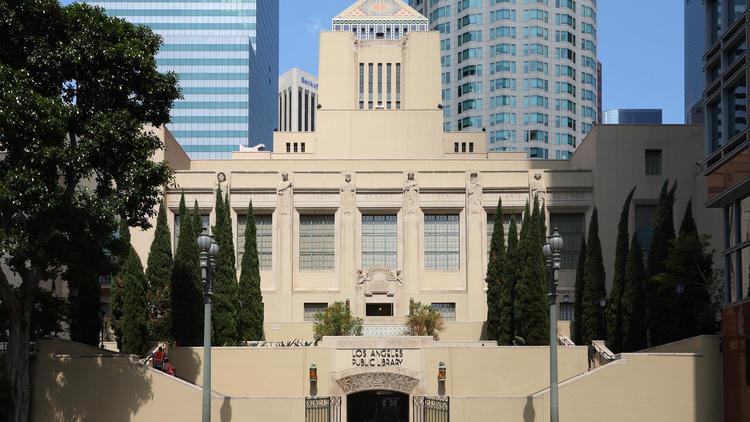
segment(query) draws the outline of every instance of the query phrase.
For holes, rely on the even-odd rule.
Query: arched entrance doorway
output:
[[[370,390],[347,395],[347,422],[409,422],[409,397],[407,394],[385,390]]]

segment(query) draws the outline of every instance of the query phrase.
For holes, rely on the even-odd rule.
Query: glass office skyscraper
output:
[[[272,136],[277,120],[276,102],[278,87],[278,38],[279,0],[99,0],[88,3],[104,7],[108,15],[123,18],[133,23],[147,25],[164,38],[164,45],[157,56],[159,71],[173,71],[179,74],[183,98],[175,102],[171,115],[171,122],[167,126],[189,156],[194,159],[212,159],[227,158],[242,145],[272,144]]]
[[[597,0],[409,0],[410,5],[429,19],[430,30],[440,31],[444,121],[445,131],[487,131],[489,151],[525,151],[530,158],[568,159],[599,117],[599,67],[597,57]]]

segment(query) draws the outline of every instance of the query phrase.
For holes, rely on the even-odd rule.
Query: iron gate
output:
[[[450,410],[449,397],[439,396],[415,396],[413,400],[413,422],[449,422]]]
[[[307,397],[305,400],[305,422],[340,422],[341,406],[341,396],[331,396],[329,397]]]

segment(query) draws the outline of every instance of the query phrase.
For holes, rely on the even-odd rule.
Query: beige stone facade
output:
[[[346,32],[321,32],[319,111],[315,133],[275,132],[274,151],[235,152],[231,160],[189,160],[165,129],[157,131],[169,142],[164,157],[177,171],[174,185],[168,188],[166,197],[172,234],[180,196],[184,191],[189,207],[195,202],[212,223],[216,187],[229,192],[236,251],[243,246],[244,219],[250,200],[263,227],[259,226],[263,299],[265,306],[265,335],[268,340],[310,339],[312,334],[310,316],[324,305],[348,299],[354,314],[364,318],[367,333],[399,334],[411,300],[438,306],[447,318],[444,340],[480,340],[486,315],[485,277],[492,220],[499,197],[505,213],[519,216],[528,200],[537,195],[546,205],[548,227],[559,226],[566,241],[559,296],[561,319],[571,319],[577,250],[594,207],[598,207],[600,232],[609,287],[612,277],[617,224],[622,204],[632,186],[636,186],[629,227],[648,233],[649,211],[653,211],[662,183],[667,179],[679,183],[675,212],[678,225],[690,196],[697,205],[705,202],[705,185],[694,163],[701,159],[702,126],[660,125],[598,126],[590,133],[571,160],[527,160],[523,153],[487,153],[484,133],[441,132],[438,33],[414,32],[399,40],[361,40]],[[385,99],[395,100],[395,69],[399,69],[400,109],[359,110],[360,86],[367,92],[371,76],[375,98],[380,85]],[[718,239],[720,217],[717,211],[695,206],[693,211],[701,231]],[[153,232],[132,232],[132,240],[145,264]],[[386,308],[386,316],[368,315],[368,305]],[[377,83],[381,68],[384,80]]]

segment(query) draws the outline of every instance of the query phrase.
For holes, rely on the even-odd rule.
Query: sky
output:
[[[603,65],[603,110],[615,108],[663,108],[663,123],[684,123],[684,87],[683,54],[684,0],[598,0],[598,57]],[[317,76],[319,31],[330,30],[332,18],[352,4],[354,0],[280,0],[280,73],[296,67]]]
[[[684,44],[684,0],[598,0],[598,57],[603,65],[603,110],[615,108],[663,108],[663,123],[684,123]],[[330,30],[332,18],[352,4],[355,0],[279,0],[280,6],[280,74],[295,66],[314,75],[318,74],[318,57],[319,31]],[[62,0],[62,4],[68,4],[72,0]]]

